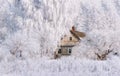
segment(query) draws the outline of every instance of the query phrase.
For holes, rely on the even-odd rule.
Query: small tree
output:
[[[106,60],[108,55],[112,52],[113,52],[113,48],[112,50],[111,47],[113,43],[110,45],[109,45],[108,49],[107,49],[103,51],[101,49],[97,48],[99,52],[97,53],[95,52],[96,57],[97,55],[97,60]],[[106,43],[105,42],[103,48],[106,47]]]

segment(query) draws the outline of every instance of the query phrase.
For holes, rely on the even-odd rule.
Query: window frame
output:
[[[62,49],[60,49],[62,48],[58,49],[58,54],[61,54],[62,53]]]
[[[72,53],[72,48],[68,48],[69,55],[70,54]]]
[[[73,40],[72,37],[69,37],[69,40],[72,41]]]

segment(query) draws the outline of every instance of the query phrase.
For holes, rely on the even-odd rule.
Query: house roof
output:
[[[76,45],[80,40],[80,38],[81,38],[85,37],[85,33],[77,31],[76,31],[74,27],[73,26],[71,31],[70,29],[70,36],[68,34],[68,39],[67,36],[63,36],[65,37],[61,38],[61,41],[59,45],[62,47],[72,47]],[[72,39],[71,41],[69,37],[75,37]],[[71,36],[71,35],[72,35],[73,36]]]
[[[73,47],[75,45],[62,45],[59,47]]]
[[[79,40],[80,40],[80,36],[82,38],[86,36],[85,33],[77,31],[70,30],[71,34],[76,38]]]

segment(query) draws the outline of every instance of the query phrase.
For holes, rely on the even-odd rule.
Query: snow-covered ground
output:
[[[120,76],[120,46],[120,29],[120,0],[0,0],[0,76],[67,76],[65,75],[74,76]],[[80,44],[74,47],[73,51],[71,56],[63,57],[59,59],[53,59],[53,55],[56,48],[60,40],[63,35],[67,34],[73,25],[75,26],[78,31],[81,31],[86,33],[86,37],[81,40]],[[112,50],[112,52],[108,55],[107,56],[107,60],[102,60],[104,61],[97,60],[95,52],[96,53],[101,53],[106,51],[107,50]]]
[[[18,60],[9,61],[4,61],[0,63],[0,76],[67,76],[65,75],[72,76],[119,76],[120,74],[120,67],[119,69],[120,65],[120,59],[116,57],[115,57],[111,59],[109,59],[105,61],[96,61],[84,59],[77,59],[73,57],[72,58],[70,57],[66,57],[68,58],[64,58],[56,60],[41,59],[37,58],[39,59],[34,59]]]

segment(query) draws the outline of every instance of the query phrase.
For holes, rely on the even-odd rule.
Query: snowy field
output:
[[[1,62],[0,65],[0,76],[67,76],[65,75],[72,76],[119,76],[120,74],[120,59],[116,57],[115,59],[115,57],[111,59],[104,61],[96,61],[84,59],[77,59],[69,57],[68,58],[64,58],[56,60],[40,59],[33,59],[21,60],[17,60],[6,62]]]
[[[0,76],[120,76],[120,0],[0,0]],[[80,44],[79,44],[73,48],[72,54],[71,56],[67,56],[57,59],[53,59],[55,49],[60,41],[61,37],[69,33],[69,31],[73,25],[75,26],[77,31],[81,31],[86,33],[86,37],[82,39],[81,40]],[[100,60],[98,59],[96,54],[101,54],[107,51],[108,50],[112,51],[107,55],[105,60]]]

